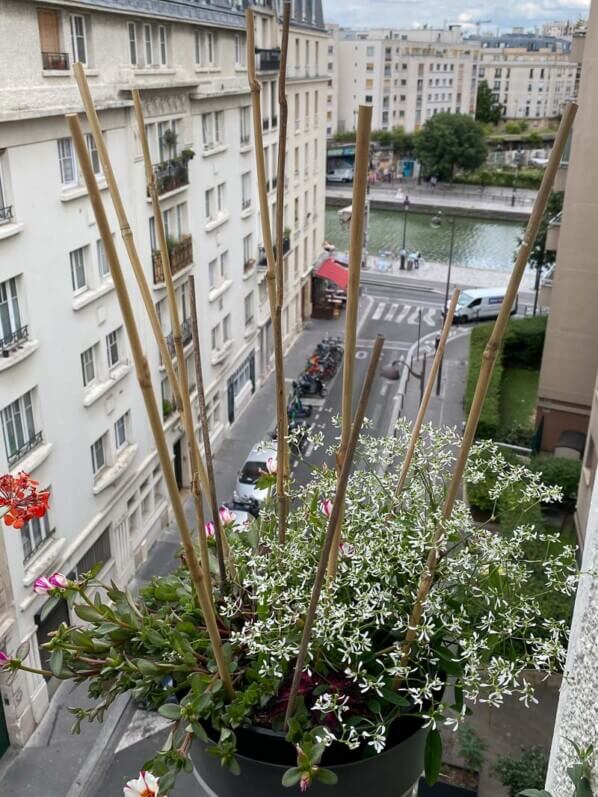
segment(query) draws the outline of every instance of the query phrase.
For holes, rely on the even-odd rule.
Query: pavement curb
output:
[[[122,694],[115,699],[108,718],[103,724],[102,728],[86,760],[65,797],[86,797],[94,793],[97,782],[92,783],[92,776],[102,757],[116,728],[129,704],[131,699],[129,694]]]

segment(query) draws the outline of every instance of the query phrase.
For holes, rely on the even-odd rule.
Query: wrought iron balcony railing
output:
[[[169,246],[169,251],[171,271],[173,275],[192,264],[193,260],[193,245],[191,235],[185,235],[177,242]],[[152,253],[153,275],[155,284],[164,282],[164,272],[161,255],[159,251],[155,250]]]
[[[40,431],[34,434],[24,443],[20,447],[9,453],[7,457],[9,468],[11,468],[31,451],[43,442],[43,432]]]
[[[278,71],[280,67],[280,48],[266,49],[256,48],[255,52],[259,56],[257,66],[257,72],[268,71]]]
[[[189,177],[188,158],[179,156],[154,166],[154,170],[158,191],[160,195],[184,186],[189,184]]]
[[[69,53],[51,52],[42,52],[42,62],[44,70],[69,70]]]
[[[0,356],[5,358],[9,357],[12,352],[28,340],[29,336],[28,325],[25,325],[8,334],[8,335],[0,339]]]
[[[3,207],[0,207],[0,224],[9,222],[13,220],[13,209],[11,205]]]
[[[186,346],[192,339],[193,335],[192,330],[191,319],[187,318],[182,320],[180,325],[181,327],[181,338],[183,346]],[[166,337],[167,346],[172,357],[176,357],[176,351],[173,334],[171,331]]]

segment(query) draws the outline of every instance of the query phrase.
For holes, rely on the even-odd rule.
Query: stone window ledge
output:
[[[92,289],[88,289],[77,295],[73,300],[73,310],[78,311],[114,290],[114,284],[111,278],[107,278],[98,288]]]
[[[120,478],[132,462],[136,454],[138,448],[138,444],[127,444],[118,454],[113,464],[103,469],[98,475],[95,481],[92,491],[94,495],[98,495]]]
[[[0,372],[1,372],[17,364],[27,358],[39,348],[39,341],[35,340],[28,340],[7,357],[0,357]]]
[[[22,471],[30,474],[46,460],[50,453],[53,447],[53,443],[43,443],[34,449],[14,466],[11,471],[11,475],[16,476]]]
[[[121,363],[114,367],[111,371],[108,379],[104,381],[91,384],[85,391],[83,403],[85,407],[90,407],[98,400],[118,384],[131,370],[131,366],[127,363]]]
[[[11,222],[7,223],[0,224],[0,240],[8,238],[13,236],[21,232],[24,228],[24,224],[21,222]]]
[[[227,212],[222,214],[217,218],[206,223],[205,228],[206,232],[210,232],[216,229],[226,223],[230,218],[230,213]]]
[[[226,279],[221,285],[214,289],[209,292],[208,299],[210,303],[212,303],[222,296],[232,285],[232,279]]]

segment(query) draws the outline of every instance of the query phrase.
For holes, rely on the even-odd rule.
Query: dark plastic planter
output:
[[[363,797],[368,793],[377,797],[406,797],[412,790],[423,770],[423,752],[427,730],[421,729],[420,723],[404,719],[402,731],[391,734],[390,745],[381,754],[342,763],[334,761],[356,756],[342,746],[334,745],[325,752],[322,765],[334,771],[338,777],[338,786],[326,786],[315,781],[309,790],[309,797]],[[218,797],[289,797],[294,791],[299,793],[299,787],[285,788],[281,783],[283,772],[295,764],[293,748],[285,741],[283,736],[270,731],[259,729],[248,729],[237,732],[238,750],[237,758],[242,774],[235,776],[221,766],[219,759],[206,752],[206,745],[199,743],[194,744],[192,757],[196,769],[204,783]]]

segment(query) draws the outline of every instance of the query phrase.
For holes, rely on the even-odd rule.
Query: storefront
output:
[[[346,301],[346,291],[348,283],[348,268],[332,257],[327,257],[319,266],[314,273],[312,283],[312,315],[316,318],[333,318],[338,316]]]

